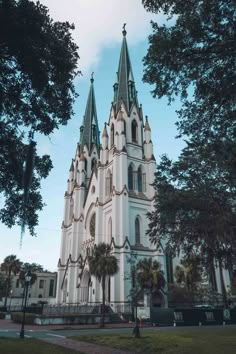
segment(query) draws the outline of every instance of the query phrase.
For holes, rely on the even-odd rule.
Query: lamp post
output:
[[[28,271],[25,275],[25,295],[24,302],[23,313],[23,317],[21,329],[20,334],[20,338],[24,339],[24,332],[25,318],[26,308],[27,302],[28,290],[32,276],[31,271]]]

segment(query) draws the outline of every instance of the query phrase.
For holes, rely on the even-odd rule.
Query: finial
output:
[[[148,116],[146,114],[145,118],[146,120],[144,128],[144,131],[151,131],[148,120]]]
[[[122,28],[123,28],[122,34],[125,36],[126,34],[127,33],[125,28],[126,24],[127,23],[124,23]]]
[[[92,84],[94,81],[94,77],[93,79],[94,72],[92,72],[91,75],[91,79],[90,80]]]

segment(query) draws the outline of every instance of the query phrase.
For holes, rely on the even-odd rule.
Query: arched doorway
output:
[[[90,274],[88,270],[84,270],[81,280],[80,285],[80,287],[79,302],[84,303],[88,303],[89,301],[89,290],[91,279]]]

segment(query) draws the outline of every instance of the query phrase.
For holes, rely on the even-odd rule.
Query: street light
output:
[[[25,275],[25,295],[24,302],[23,313],[23,317],[21,329],[20,334],[20,338],[24,339],[24,330],[25,320],[26,306],[27,302],[28,290],[32,276],[30,269]]]

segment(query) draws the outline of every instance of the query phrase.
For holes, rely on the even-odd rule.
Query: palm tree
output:
[[[11,279],[12,274],[16,275],[16,274],[20,271],[22,262],[18,259],[16,255],[10,255],[6,257],[1,265],[1,271],[5,272],[6,274],[6,281],[5,296],[4,307],[6,307],[7,303],[8,296],[10,291]]]
[[[157,261],[153,261],[152,258],[144,258],[138,262],[136,269],[137,271],[137,280],[139,284],[142,289],[148,289],[150,292],[150,307],[152,307],[152,303],[153,295],[163,289],[164,289],[166,283],[163,272],[161,269],[161,264]]]
[[[106,278],[115,275],[118,271],[118,262],[115,256],[111,254],[111,246],[105,243],[101,243],[96,246],[95,245],[91,256],[88,256],[88,261],[91,275],[93,275],[101,282],[102,288],[102,322],[101,326],[104,326],[105,306],[105,288]]]
[[[177,265],[175,269],[175,274],[176,283],[181,286],[181,285],[186,287],[188,291],[192,291],[192,292],[197,289],[197,284],[201,281],[202,277],[201,278],[202,271],[202,267],[200,266],[199,259],[196,257],[192,257],[187,260],[183,260],[181,261],[181,265]]]

